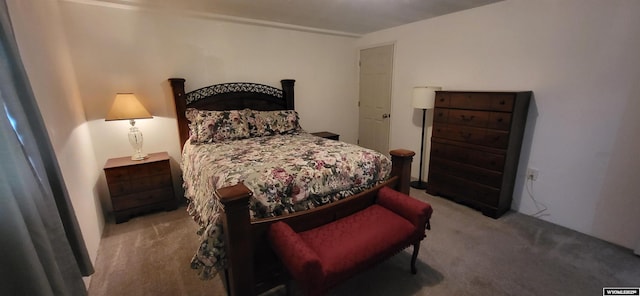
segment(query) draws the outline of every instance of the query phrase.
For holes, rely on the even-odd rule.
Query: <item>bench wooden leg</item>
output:
[[[411,270],[412,274],[416,274],[417,273],[416,262],[419,251],[420,246],[420,242],[419,241],[413,244],[413,253],[411,263]]]

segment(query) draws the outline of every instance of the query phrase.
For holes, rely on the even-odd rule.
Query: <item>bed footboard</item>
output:
[[[217,194],[225,209],[223,217],[223,227],[227,248],[227,269],[223,274],[223,281],[229,295],[255,295],[266,288],[262,287],[257,292],[256,284],[257,276],[262,279],[263,275],[255,275],[259,268],[255,266],[254,256],[256,251],[253,245],[262,244],[266,242],[257,242],[255,238],[266,236],[262,233],[266,231],[266,224],[271,223],[277,220],[252,224],[249,213],[249,199],[253,193],[243,184],[241,183],[236,185],[218,189]],[[412,160],[415,153],[409,150],[400,149],[390,151],[393,165],[391,175],[397,177],[396,190],[408,195]]]

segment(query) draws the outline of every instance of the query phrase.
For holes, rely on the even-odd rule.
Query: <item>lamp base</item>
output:
[[[427,187],[427,183],[422,181],[412,181],[411,183],[410,181],[410,186],[417,189],[426,189]]]
[[[139,153],[141,154],[136,153],[131,156],[131,160],[138,161],[143,160],[147,158],[148,158],[148,155],[146,154]]]

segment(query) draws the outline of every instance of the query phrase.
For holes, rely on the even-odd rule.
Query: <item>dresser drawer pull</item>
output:
[[[498,117],[497,122],[503,122],[503,118],[499,118]]]
[[[501,105],[505,105],[506,103],[506,101],[505,100],[501,100],[499,104]]]
[[[468,117],[464,115],[460,115],[462,120],[466,122],[472,121],[475,117],[476,116],[472,115]]]
[[[461,137],[465,139],[469,139],[470,138],[472,134],[470,133],[460,132]]]

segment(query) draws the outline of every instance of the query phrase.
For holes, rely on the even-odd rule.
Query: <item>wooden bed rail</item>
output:
[[[268,283],[256,289],[256,285],[263,284],[263,280],[274,275],[264,275],[260,266],[256,266],[254,258],[257,251],[255,245],[269,244],[266,240],[267,225],[279,219],[264,219],[264,221],[257,220],[254,225],[250,219],[249,202],[252,192],[242,183],[233,186],[217,189],[217,194],[225,209],[223,217],[223,228],[226,244],[227,260],[227,269],[223,274],[223,281],[229,295],[254,295],[264,291],[263,287],[270,288]],[[392,162],[392,183],[396,183],[395,190],[408,194],[412,160],[415,153],[409,150],[401,149],[391,150]],[[359,195],[371,195],[367,191]]]

